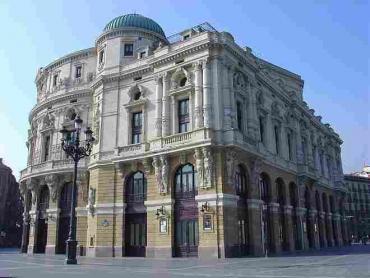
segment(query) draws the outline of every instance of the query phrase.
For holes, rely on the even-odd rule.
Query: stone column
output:
[[[333,234],[332,219],[332,213],[326,213],[326,219],[325,217],[326,224],[327,236],[328,246],[331,247],[335,246]]]
[[[336,245],[339,246],[343,246],[343,241],[344,243],[343,236],[341,228],[341,215],[336,213],[334,214],[333,215],[334,227],[336,231],[337,238]]]
[[[313,241],[314,239],[313,245],[315,249],[320,249],[320,243],[318,227],[317,218],[318,220],[318,214],[317,210],[313,209],[310,209],[309,216],[310,214],[311,231],[312,237],[313,235]]]
[[[204,60],[202,65],[203,71],[203,107],[204,125],[207,129],[211,127],[211,108],[212,110],[211,101],[211,88],[210,67],[209,62],[208,60]]]
[[[248,104],[247,113],[247,118],[248,132],[254,140],[258,140],[258,126],[259,126],[257,110],[256,90],[256,86],[255,82],[249,82],[248,85],[249,92],[248,97],[248,101],[247,106]]]
[[[303,222],[305,218],[306,212],[306,208],[301,207],[297,207],[296,209],[297,225],[297,231],[298,245],[298,249],[300,250],[304,250],[306,249],[305,238],[304,234]]]
[[[170,115],[168,99],[168,84],[169,78],[167,72],[163,77],[162,97],[162,137],[168,136],[170,133]]]
[[[45,176],[45,184],[48,186],[50,194],[49,203],[49,207],[46,211],[47,215],[47,244],[45,249],[45,253],[49,255],[56,254],[57,226],[60,211],[58,207],[58,201],[60,184],[58,176],[54,174],[49,175]]]
[[[285,237],[287,240],[286,245],[287,243],[287,251],[292,252],[295,250],[295,244],[293,234],[293,228],[292,215],[292,211],[293,207],[289,205],[285,205],[287,206],[284,206],[284,213]]]
[[[272,253],[279,254],[281,251],[281,246],[279,236],[279,219],[280,215],[279,210],[279,205],[280,204],[272,202],[268,204],[268,210],[270,218],[270,227],[271,243]]]
[[[172,123],[171,130],[169,134],[174,134],[178,133],[178,128],[179,130],[178,123],[178,115],[177,113],[178,109],[176,101],[175,96],[171,96],[170,99],[171,97],[171,119]],[[190,100],[189,98],[189,102],[190,104]]]
[[[156,97],[155,106],[156,104],[155,110],[156,108],[155,131],[156,137],[161,137],[162,133],[162,106],[163,86],[163,78],[158,76],[155,78],[156,88]]]
[[[29,213],[30,207],[27,205],[32,201],[28,199],[31,197],[28,190],[26,189],[24,189],[22,193],[24,200],[24,204],[23,221],[22,234],[21,253],[27,253],[29,236],[30,226],[30,218]],[[22,186],[20,183],[20,187]]]
[[[304,163],[303,159],[302,144],[302,140],[300,126],[299,119],[295,119],[295,124],[296,142],[296,160],[298,164],[302,164]]]
[[[232,127],[232,121],[233,113],[236,111],[233,111],[231,101],[231,95],[232,85],[230,82],[231,69],[230,65],[224,65],[223,84],[223,107],[224,111],[223,116],[224,125],[223,126],[225,130],[230,130]]]
[[[320,238],[321,236],[320,243],[321,247],[326,248],[328,246],[327,239],[326,231],[325,218],[325,213],[322,211],[320,211],[319,214],[319,224]]]
[[[195,83],[194,90],[195,91],[194,104],[195,114],[194,112],[195,120],[195,129],[201,128],[203,125],[202,101],[202,63],[197,61],[194,65],[195,69],[194,70],[194,74],[195,78],[194,83]]]
[[[264,251],[262,233],[262,201],[258,199],[247,199],[248,211],[248,221],[249,237],[250,251],[251,255],[258,256],[264,256]]]

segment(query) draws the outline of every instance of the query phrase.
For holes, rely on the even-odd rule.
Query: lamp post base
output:
[[[77,242],[76,240],[72,240],[68,239],[66,243],[67,243],[67,255],[66,264],[77,264],[76,254],[77,250]]]

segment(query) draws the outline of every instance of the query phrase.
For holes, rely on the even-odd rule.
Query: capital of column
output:
[[[248,208],[255,209],[260,209],[263,204],[263,201],[259,199],[247,199],[247,204]]]
[[[287,206],[284,206],[284,213],[287,214],[292,214],[293,206],[289,205],[285,205]]]
[[[275,213],[279,211],[280,205],[279,203],[271,202],[272,203],[268,203],[268,206],[271,211]]]

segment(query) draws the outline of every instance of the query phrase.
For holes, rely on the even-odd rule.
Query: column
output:
[[[285,205],[287,206],[284,206],[284,213],[285,237],[287,240],[286,245],[287,243],[287,251],[292,252],[293,252],[295,248],[295,244],[293,234],[293,228],[292,215],[292,211],[293,207],[289,205]]]
[[[168,98],[168,84],[169,78],[167,72],[163,77],[162,97],[162,137],[168,136],[169,135],[170,123],[170,118]]]
[[[313,247],[316,249],[320,249],[320,243],[318,227],[318,214],[317,210],[313,209],[310,209],[309,215],[310,215],[311,230],[312,240],[314,241],[313,243]]]
[[[333,215],[334,227],[336,234],[336,238],[337,238],[336,242],[336,246],[342,246],[344,241],[343,238],[343,236],[341,228],[341,215],[336,213],[334,214]]]
[[[298,247],[297,249],[301,250],[305,250],[307,245],[305,241],[305,234],[304,229],[303,222],[305,219],[305,217],[307,209],[302,207],[298,207],[296,208],[297,226],[297,231],[298,243]]]
[[[203,125],[202,101],[202,63],[200,62],[196,62],[194,66],[195,67],[194,71],[195,81],[194,79],[195,84],[194,91],[195,89],[194,105],[195,113],[195,129],[201,128]]]
[[[30,229],[30,225],[29,221],[30,219],[29,212],[30,208],[28,205],[31,201],[30,199],[29,201],[30,195],[28,192],[28,190],[26,190],[24,194],[24,205],[23,220],[22,239],[21,249],[21,253],[27,253],[29,236]]]
[[[207,129],[211,127],[211,95],[211,91],[210,72],[210,68],[209,61],[204,59],[202,69],[203,67],[203,107],[204,125]]]
[[[334,241],[333,234],[332,217],[332,213],[328,213],[327,211],[326,216],[326,224],[327,236],[328,246],[331,247],[335,246]]]
[[[178,133],[178,115],[177,110],[178,112],[175,96],[172,95],[170,98],[171,98],[171,120],[172,120],[171,124],[171,129],[170,134],[174,134]],[[189,98],[189,102],[190,104],[190,100]]]
[[[274,147],[273,149],[274,143],[273,128],[272,124],[271,113],[269,113],[266,115],[265,132],[266,133],[265,136],[266,144],[265,146],[268,151],[273,152],[274,152]]]
[[[250,250],[251,255],[258,256],[264,256],[264,251],[262,233],[262,201],[258,199],[247,199],[248,211],[248,222],[249,226],[248,227]]]
[[[232,122],[233,112],[231,102],[231,95],[232,85],[230,82],[231,69],[230,65],[225,65],[224,63],[223,85],[223,128],[226,130],[230,130],[232,127]]]
[[[296,159],[298,164],[303,164],[303,160],[302,145],[301,131],[300,130],[299,118],[296,118],[295,120],[295,124],[296,142]]]
[[[280,237],[279,224],[279,216],[280,218],[279,211],[279,204],[277,203],[269,203],[268,205],[268,209],[270,220],[271,232],[270,230],[271,239],[271,243],[272,253],[279,254],[281,251],[281,247],[280,240],[279,235]]]
[[[162,106],[163,86],[163,78],[158,76],[155,78],[156,86],[156,100],[155,105],[156,103],[156,108],[155,131],[156,137],[161,137],[162,133]]]
[[[328,246],[326,232],[325,217],[325,213],[322,211],[320,211],[319,214],[319,224],[320,238],[320,242],[321,248],[326,248]]]

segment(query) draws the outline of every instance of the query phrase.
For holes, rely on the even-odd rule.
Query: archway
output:
[[[71,197],[72,195],[72,184],[70,183],[66,183],[63,187],[61,191],[59,202],[59,206],[60,212],[58,220],[58,227],[57,240],[56,253],[59,254],[65,254],[66,252],[66,242],[68,238],[70,222]]]
[[[249,242],[248,211],[247,207],[248,191],[248,178],[246,168],[240,164],[236,166],[234,180],[234,187],[236,193],[239,197],[237,205],[238,219],[237,217],[238,225],[238,250],[235,250],[236,255],[241,256],[245,256],[249,254]]]
[[[320,215],[322,210],[320,198],[320,195],[318,191],[316,190],[315,194],[316,208],[318,216],[318,228],[319,238],[320,246],[321,248],[325,247],[324,241],[324,237],[323,233],[324,233],[322,228],[321,221],[321,215]]]
[[[259,186],[260,184],[260,197],[263,202],[262,211],[262,223],[261,223],[263,247],[264,253],[267,254],[271,253],[273,251],[272,246],[272,238],[271,234],[272,230],[271,221],[271,214],[269,206],[268,206],[270,202],[271,197],[270,186],[270,179],[266,173],[262,173],[261,172]]]
[[[49,190],[46,184],[41,189],[39,195],[37,207],[37,211],[36,232],[36,238],[35,253],[45,253],[45,250],[47,242],[47,233],[48,229],[47,220],[47,213],[46,211],[49,207]]]
[[[288,243],[287,232],[287,228],[285,224],[286,222],[286,217],[284,211],[284,206],[285,208],[287,198],[286,193],[284,181],[283,182],[282,178],[279,178],[275,180],[277,195],[277,201],[279,205],[279,237],[281,245],[283,251],[287,251],[289,250]]]
[[[314,233],[312,220],[310,216],[311,208],[311,195],[310,190],[306,185],[304,194],[305,202],[306,214],[305,218],[306,222],[306,227],[307,237],[309,248],[314,248],[314,236],[313,231]]]
[[[194,257],[198,256],[199,235],[198,220],[198,210],[197,203],[194,198],[197,194],[196,173],[192,164],[185,164],[178,168],[175,175],[174,181],[175,213],[175,239],[174,256],[179,257]]]
[[[142,171],[138,171],[130,175],[125,186],[126,211],[125,216],[125,246],[124,252],[125,256],[145,257],[146,253],[147,235],[147,215],[146,208],[143,203],[146,199],[147,191],[147,181]]]
[[[295,247],[296,251],[297,250],[301,249],[301,245],[299,239],[299,229],[297,212],[298,200],[298,190],[296,184],[292,182],[289,186],[290,203],[292,207],[292,219],[293,231],[293,235]]]

